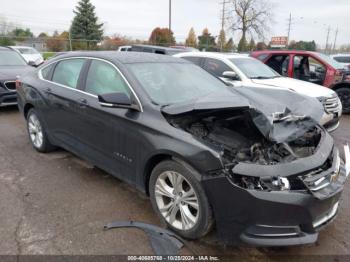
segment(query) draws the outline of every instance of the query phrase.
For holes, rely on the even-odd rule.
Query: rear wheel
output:
[[[44,153],[50,152],[54,150],[55,146],[52,145],[48,139],[46,131],[37,113],[34,109],[30,109],[27,116],[27,128],[30,140],[33,147],[38,151]]]
[[[150,191],[151,201],[154,209],[165,224],[180,235],[186,238],[193,239],[199,238],[207,234],[210,230],[213,223],[212,212],[205,193],[200,184],[196,179],[191,169],[177,162],[169,160],[161,163],[155,167],[151,175],[150,182]]]
[[[343,109],[343,113],[350,113],[350,87],[343,87],[336,90],[336,91],[342,103]]]

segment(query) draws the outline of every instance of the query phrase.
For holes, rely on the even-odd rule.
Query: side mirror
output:
[[[223,72],[223,73],[222,77],[227,79],[236,81],[240,79],[239,78],[237,74],[233,71],[227,71]]]
[[[98,95],[98,99],[101,106],[106,107],[115,108],[134,109],[139,111],[139,109],[137,105],[133,104],[130,98],[124,93],[110,93],[106,94]]]
[[[37,67],[36,62],[34,61],[30,61],[29,60],[28,65],[33,67]]]

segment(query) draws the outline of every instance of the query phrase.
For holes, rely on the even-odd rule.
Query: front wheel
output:
[[[174,231],[184,238],[193,239],[197,239],[207,234],[212,227],[213,221],[212,212],[208,200],[202,187],[195,177],[191,169],[175,161],[170,160],[162,162],[155,167],[151,175],[149,188],[152,205],[154,209],[163,222]]]
[[[343,109],[343,113],[350,113],[350,87],[343,87],[338,89],[337,88],[336,92],[338,95],[342,103]]]

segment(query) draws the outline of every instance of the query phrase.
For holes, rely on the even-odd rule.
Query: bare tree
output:
[[[264,39],[264,34],[269,30],[269,26],[272,21],[272,6],[269,1],[263,0],[231,0],[232,6],[231,14],[230,19],[231,29],[235,32],[240,32],[242,36],[238,48],[239,51],[247,51],[247,34],[258,36],[259,38]]]

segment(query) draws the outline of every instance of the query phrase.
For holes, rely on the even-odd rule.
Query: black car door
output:
[[[78,117],[82,104],[81,97],[79,88],[80,84],[80,80],[85,64],[88,60],[81,58],[76,58],[72,59],[66,59],[61,61],[56,64],[50,81],[46,81],[45,86],[43,91],[46,95],[47,107],[47,112],[45,112],[45,121],[52,136],[61,143],[72,149],[79,147],[79,139],[76,135],[75,128],[81,124]]]
[[[127,174],[129,169],[132,169],[134,157],[126,155],[124,149],[127,145],[129,141],[125,141],[126,136],[122,134],[133,132],[129,127],[129,118],[132,113],[127,109],[102,107],[98,100],[98,95],[110,93],[123,92],[129,97],[131,96],[131,90],[119,71],[113,64],[103,60],[91,59],[84,82],[85,87],[84,92],[80,94],[80,99],[85,101],[86,106],[80,110],[79,114],[81,125],[76,131],[84,147],[89,159],[93,160],[95,164],[118,177],[122,177],[130,182],[134,182],[134,177]]]

